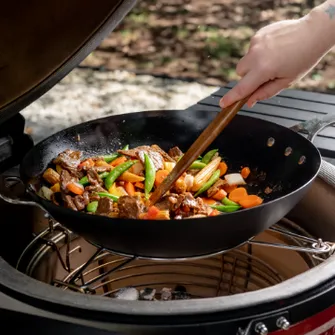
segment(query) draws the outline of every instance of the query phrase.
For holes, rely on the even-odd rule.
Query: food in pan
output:
[[[153,206],[148,206],[148,200],[153,191],[172,170],[184,153],[176,146],[166,152],[156,144],[149,146],[145,145],[134,148],[125,147],[110,155],[95,157],[82,157],[82,152],[68,149],[58,155],[43,174],[44,185],[38,190],[38,195],[60,206],[95,215],[101,215],[116,218],[162,220],[196,218],[214,216],[260,205],[264,200],[257,195],[248,193],[246,182],[250,173],[249,166],[241,167],[240,171],[229,171],[227,166],[217,149],[210,150],[203,157],[199,157],[175,183],[168,193],[157,203]]]

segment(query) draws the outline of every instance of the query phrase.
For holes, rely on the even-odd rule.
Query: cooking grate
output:
[[[120,255],[93,245],[72,233],[61,225],[50,220],[48,228],[37,234],[23,252],[17,264],[17,268],[28,275],[64,290],[71,290],[87,294],[97,294],[107,297],[137,299],[140,291],[140,299],[150,300],[154,298],[160,300],[202,298],[228,295],[242,293],[262,289],[276,284],[316,266],[332,255],[334,251],[334,244],[316,239],[295,223],[287,219],[283,219],[274,226],[242,246],[226,252],[195,259],[162,261],[147,259],[141,259],[135,256]]]

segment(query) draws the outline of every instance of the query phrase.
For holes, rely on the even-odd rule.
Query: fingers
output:
[[[264,83],[261,77],[258,72],[254,71],[250,71],[230,90],[221,98],[220,103],[220,107],[223,108],[228,106],[246,97],[254,92]]]
[[[280,78],[282,79],[276,79],[272,81],[265,83],[256,90],[249,99],[247,103],[248,107],[253,107],[257,101],[265,100],[270,98],[276,95],[281,91],[286,88],[290,86],[291,81],[289,79],[285,78]]]

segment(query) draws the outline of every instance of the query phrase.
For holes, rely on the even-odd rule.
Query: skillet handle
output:
[[[296,132],[302,133],[307,135],[307,139],[311,141],[312,142],[314,141],[316,136],[325,128],[331,125],[335,124],[335,115],[328,114],[322,118],[316,118],[309,120],[307,120],[291,127],[289,128],[292,130]]]
[[[12,204],[19,205],[24,205],[37,206],[43,209],[39,204],[33,201],[29,198],[29,194],[24,184],[20,178],[16,176],[0,176],[0,199]]]

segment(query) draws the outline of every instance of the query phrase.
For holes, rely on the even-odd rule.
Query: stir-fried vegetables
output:
[[[111,154],[99,157],[86,157],[81,159],[82,152],[68,150],[60,153],[42,175],[46,184],[41,187],[37,194],[43,198],[53,202],[57,205],[67,207],[77,211],[83,211],[92,215],[102,215],[115,218],[142,219],[147,220],[164,220],[209,217],[220,215],[258,206],[263,203],[263,199],[257,195],[249,194],[248,179],[252,170],[247,166],[240,167],[240,171],[230,171],[228,166],[218,149],[210,150],[193,162],[184,174],[179,177],[170,190],[155,206],[148,207],[148,200],[151,194],[169,175],[183,155],[182,151],[177,147],[171,148],[167,153],[157,145],[130,148],[128,145]]]

